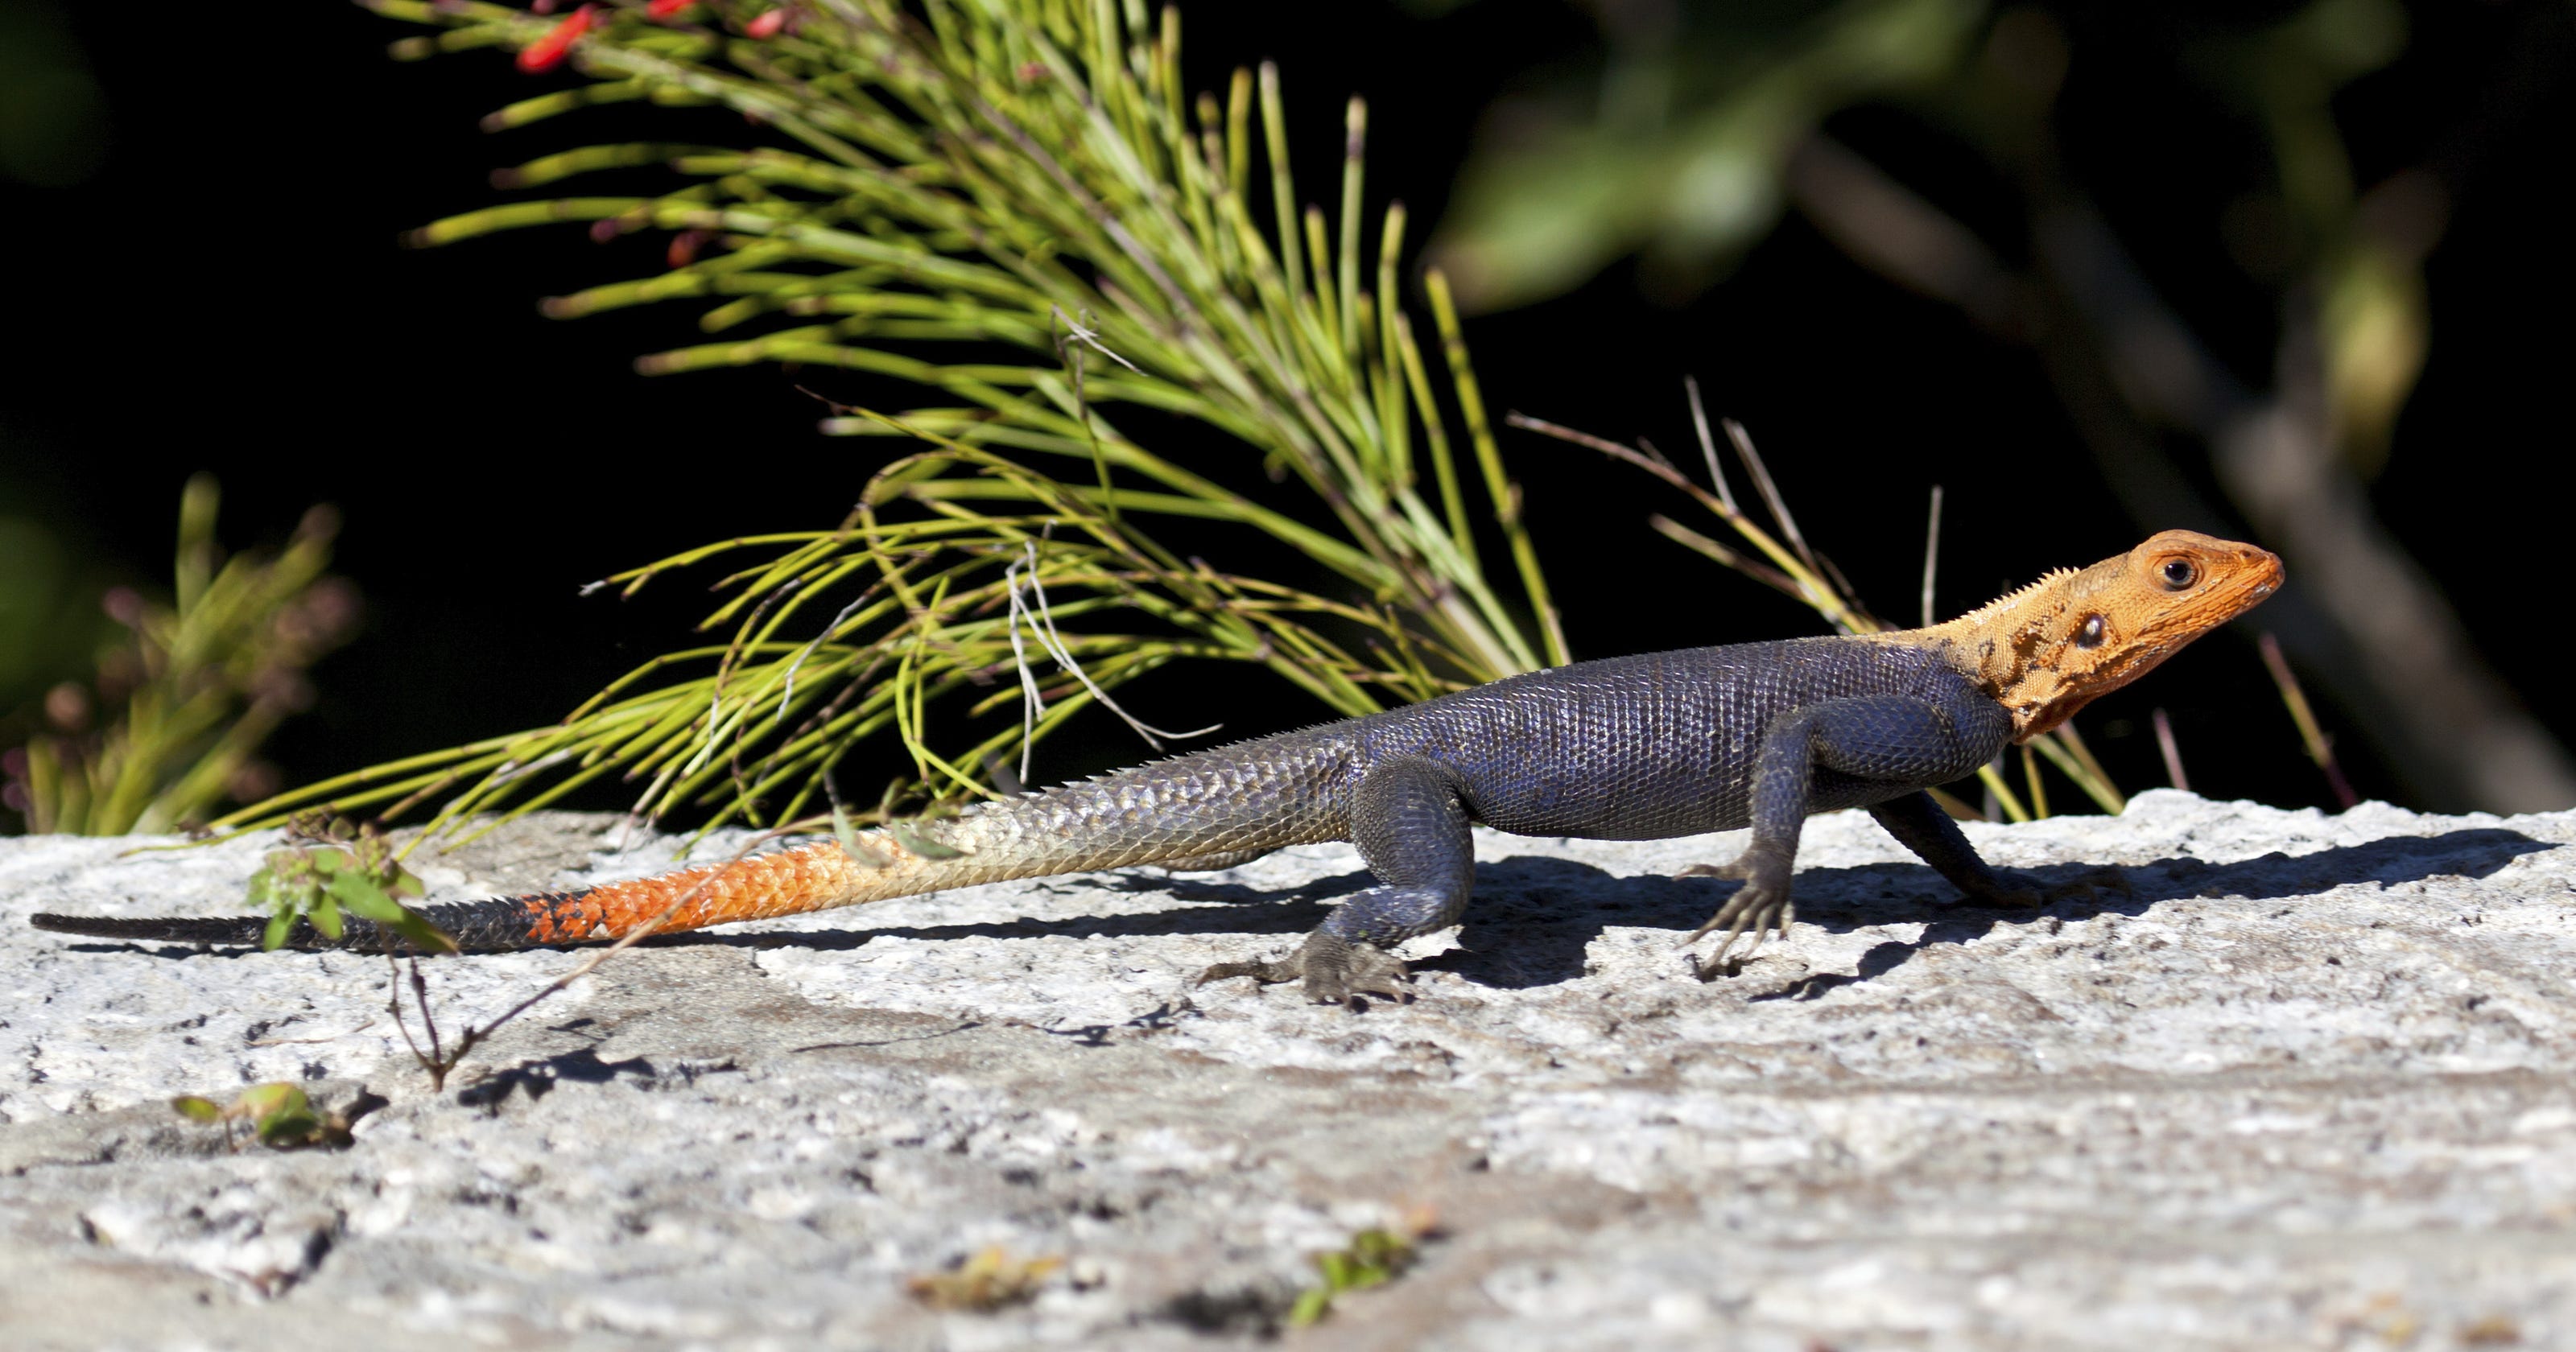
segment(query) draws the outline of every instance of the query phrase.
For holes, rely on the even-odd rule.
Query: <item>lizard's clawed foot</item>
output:
[[[1227,962],[1208,967],[1193,984],[1246,976],[1266,984],[1299,980],[1310,1002],[1350,1005],[1359,994],[1375,994],[1400,1003],[1411,998],[1404,985],[1409,974],[1404,964],[1371,945],[1352,942],[1320,931],[1309,934],[1298,950],[1277,962]]]
[[[2047,884],[2016,873],[1998,872],[1996,886],[1987,890],[1969,890],[1969,899],[1982,904],[2000,907],[2033,908],[2055,901],[2078,897],[2093,902],[2104,889],[2118,891],[2123,897],[2135,897],[2134,889],[2122,871],[2116,868],[2103,868],[2089,871],[2059,883]]]
[[[1746,950],[1748,957],[1767,933],[1775,931],[1784,942],[1796,913],[1789,893],[1787,868],[1763,868],[1763,862],[1750,853],[1727,865],[1696,864],[1677,872],[1676,877],[1708,877],[1748,879],[1743,887],[1677,947],[1689,947],[1718,928],[1726,927],[1725,937],[1706,961],[1696,964],[1696,973],[1704,981],[1730,970],[1729,954],[1738,939],[1750,931],[1753,942]]]

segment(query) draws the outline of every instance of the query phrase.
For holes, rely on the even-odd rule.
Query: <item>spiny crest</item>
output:
[[[2080,569],[2060,568],[2046,573],[2032,582],[1959,617],[1951,623],[1991,623],[2030,604],[2044,594],[2056,591],[2078,576]]]

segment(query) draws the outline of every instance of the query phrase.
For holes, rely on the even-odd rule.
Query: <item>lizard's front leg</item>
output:
[[[1743,878],[1744,886],[1684,942],[1686,946],[1723,927],[1726,937],[1698,971],[1705,980],[1722,970],[1735,941],[1750,930],[1757,946],[1765,932],[1775,929],[1784,937],[1794,915],[1789,882],[1804,820],[1812,806],[1814,774],[1818,766],[1859,778],[1917,789],[1970,774],[2009,737],[2009,720],[2000,707],[1968,695],[1942,704],[1920,697],[1890,695],[1820,701],[1780,715],[1765,732],[1755,756],[1749,810],[1753,838],[1741,857],[1729,865],[1686,868],[1681,875]],[[1962,836],[1958,846],[1973,861]]]
[[[1445,765],[1419,757],[1401,757],[1372,765],[1353,797],[1351,838],[1382,885],[1350,897],[1290,955],[1279,961],[1217,964],[1201,974],[1197,983],[1248,975],[1263,982],[1302,980],[1307,997],[1319,1003],[1345,1003],[1361,992],[1402,999],[1406,969],[1384,951],[1403,940],[1458,923],[1472,891],[1473,853],[1470,823],[1455,773]]]

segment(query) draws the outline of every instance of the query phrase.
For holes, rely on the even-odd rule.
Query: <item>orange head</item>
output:
[[[2013,714],[2017,740],[2027,740],[2057,726],[2087,703],[2142,676],[2189,642],[2252,608],[2277,590],[2284,576],[2279,557],[2261,548],[2180,530],[2158,533],[2127,553],[2081,570],[2060,571],[1962,618],[1918,633],[1941,648]]]

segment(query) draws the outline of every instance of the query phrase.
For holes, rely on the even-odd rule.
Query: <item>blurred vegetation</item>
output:
[[[2422,259],[2441,229],[2442,187],[2419,174],[2390,180],[2365,202],[2331,102],[2346,85],[2395,61],[2408,43],[2409,17],[2398,0],[2322,0],[2292,9],[2260,5],[2195,21],[2186,13],[2108,24],[2046,7],[1967,0],[1847,0],[1831,6],[1661,3],[1585,5],[1602,23],[1604,47],[1599,73],[1505,104],[1462,180],[1437,250],[1470,311],[1509,307],[1564,292],[1628,253],[1642,256],[1649,287],[1676,297],[1719,279],[1795,205],[1854,233],[1846,247],[1899,280],[1955,299],[1969,262],[1943,253],[1997,247],[1953,218],[1896,220],[1902,208],[1870,200],[1863,167],[1811,163],[1833,115],[1870,104],[1898,107],[1978,152],[1991,166],[2025,182],[2047,174],[2063,192],[2099,168],[2051,163],[2055,108],[2087,70],[2092,43],[2154,42],[2199,96],[2219,105],[2227,133],[2260,144],[2268,161],[2213,224],[2246,274],[2265,285],[2304,287],[2321,315],[2328,389],[2340,441],[2364,469],[2376,469],[2427,348]],[[1960,238],[1907,237],[1908,229],[1960,231]],[[2151,106],[2137,117],[2191,126]]]
[[[47,0],[13,0],[0,8],[0,179],[45,187],[59,187],[87,179],[103,164],[108,144],[108,119],[102,94],[57,6]]]
[[[1601,44],[1494,109],[1432,248],[1470,311],[1522,305],[1567,291],[1628,256],[1648,294],[1679,302],[1722,278],[1794,210],[1862,266],[2038,353],[2102,475],[2139,525],[2254,534],[2288,558],[2292,588],[2268,613],[2291,652],[2427,799],[2510,811],[2576,802],[2576,764],[2488,670],[2448,602],[2378,521],[2367,498],[2431,345],[2424,266],[2486,138],[2511,119],[2512,88],[2491,89],[2455,129],[2424,135],[2425,159],[2363,177],[2335,100],[2406,53],[2413,23],[2399,0],[2205,7],[1994,4],[1979,0],[1845,0],[1831,5],[1608,0],[1577,6],[1597,22]],[[2276,318],[2270,362],[2248,362],[2242,324],[2187,314],[2167,294],[2206,298],[2252,290]],[[2148,146],[2159,164],[2189,164],[2192,191],[2218,185],[2203,227],[2221,250],[2174,240],[2172,188],[2135,162]]]
[[[1569,291],[1624,255],[1643,254],[1651,286],[1673,299],[1710,284],[1774,227],[1787,204],[1786,166],[1827,115],[1866,100],[1927,92],[1953,79],[1986,28],[1989,6],[1980,0],[1846,0],[1839,4],[1599,3],[1578,6],[1601,24],[1603,47],[1586,76],[1554,83],[1495,109],[1483,151],[1464,168],[1437,248],[1470,311],[1522,304]]]
[[[326,508],[309,511],[281,553],[225,555],[215,537],[219,490],[209,476],[191,479],[182,496],[173,593],[167,602],[122,585],[99,588],[73,564],[51,534],[32,518],[0,516],[0,711],[0,803],[30,831],[87,834],[160,833],[200,826],[222,805],[264,799],[279,788],[277,773],[257,753],[277,724],[312,701],[306,669],[353,634],[360,609],[354,586],[325,572],[337,518]],[[60,672],[68,653],[91,653],[85,679]]]

